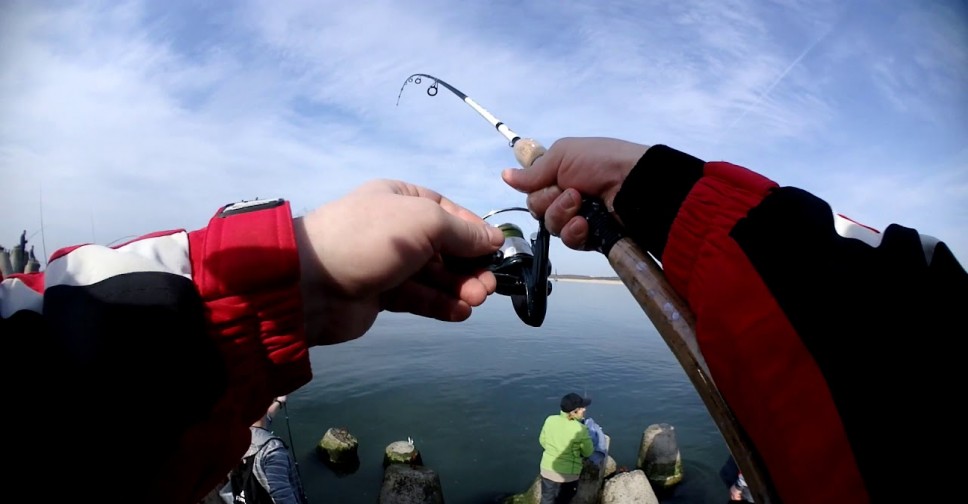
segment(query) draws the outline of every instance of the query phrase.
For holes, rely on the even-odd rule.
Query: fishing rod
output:
[[[300,466],[295,451],[292,432],[288,410],[288,397],[286,401],[280,401],[285,416],[287,433],[289,438],[289,452],[296,469],[300,484],[298,490],[302,495],[304,501],[308,502],[308,497],[306,496]]]
[[[504,233],[505,242],[499,251],[492,255],[468,259],[449,257],[443,258],[450,268],[465,271],[486,268],[493,272],[497,280],[496,292],[510,297],[515,312],[522,321],[533,327],[541,327],[547,311],[547,299],[552,289],[549,277],[551,270],[549,255],[550,235],[542,219],[538,219],[538,231],[530,242],[526,240],[520,228],[512,223],[503,223],[497,227]],[[397,105],[407,84],[411,82],[419,85],[425,77],[433,81],[426,93],[432,97],[437,95],[439,86],[443,86],[466,103],[483,117],[503,136],[508,140],[519,162],[528,166],[545,152],[545,148],[531,139],[523,139],[463,92],[438,78],[425,74],[413,74],[403,84],[398,95]],[[519,206],[493,211],[483,216],[484,220],[503,212],[518,211],[530,214],[528,209]]]
[[[634,242],[623,234],[622,230],[599,199],[583,198],[580,213],[589,223],[589,235],[585,247],[606,255],[610,264],[646,314],[681,365],[716,423],[734,459],[742,471],[757,503],[779,503],[775,489],[760,455],[755,450],[748,436],[731,411],[714,382],[696,339],[694,314],[680,296],[669,285],[661,268],[651,256],[642,252]],[[509,143],[519,164],[527,170],[547,150],[534,139],[521,137],[463,92],[438,78],[427,74],[413,74],[404,82],[397,100],[398,105],[404,88],[408,83],[421,84],[423,78],[432,81],[426,92],[430,97],[437,96],[440,85],[449,90],[487,120]],[[546,233],[543,220],[539,220],[542,230]]]

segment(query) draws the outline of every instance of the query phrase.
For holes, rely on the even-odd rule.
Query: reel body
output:
[[[547,308],[547,297],[551,294],[552,284],[548,279],[551,269],[548,253],[549,244],[548,233],[543,224],[533,240],[526,240],[520,228],[513,224],[507,223],[498,226],[505,234],[505,243],[500,250],[501,258],[490,268],[497,280],[496,292],[510,297],[516,313],[523,322],[534,327],[540,327],[543,322]]]
[[[519,226],[509,222],[497,226],[504,233],[505,241],[501,248],[493,254],[471,259],[451,257],[444,257],[445,263],[451,268],[463,271],[486,269],[492,271],[497,280],[496,293],[510,297],[516,314],[525,323],[534,327],[541,327],[547,311],[547,299],[551,292],[552,286],[549,277],[551,270],[549,255],[550,234],[542,222],[538,220],[538,231],[532,239],[527,239]],[[509,211],[521,211],[531,213],[525,208],[515,207],[491,212],[484,216],[485,220],[496,214]]]

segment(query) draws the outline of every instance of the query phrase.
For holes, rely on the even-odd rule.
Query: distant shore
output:
[[[595,277],[572,275],[552,275],[548,278],[553,281],[574,282],[605,284],[622,284],[622,280],[617,277]]]

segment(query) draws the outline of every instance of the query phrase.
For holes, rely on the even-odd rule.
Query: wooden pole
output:
[[[661,269],[652,257],[642,253],[630,239],[622,238],[613,245],[607,255],[610,264],[646,314],[681,365],[709,411],[746,480],[757,503],[774,503],[778,501],[762,460],[752,447],[749,437],[741,427],[718,390],[698,345],[695,333],[695,317],[682,299],[669,285]]]

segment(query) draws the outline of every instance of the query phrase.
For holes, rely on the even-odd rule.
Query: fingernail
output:
[[[573,219],[567,223],[563,229],[561,235],[569,235],[573,238],[578,237],[578,232],[576,228],[581,224],[575,219]],[[587,241],[587,237],[582,237],[579,247],[580,249],[584,249]]]
[[[515,172],[522,171],[519,169],[511,168],[507,168],[502,171],[502,178],[507,185],[519,192],[524,193],[529,192],[516,185],[519,183],[515,179]]]
[[[490,243],[498,246],[503,245],[504,241],[504,234],[499,228],[492,226],[488,223]]]
[[[578,203],[574,190],[569,189],[564,192],[566,197],[563,203],[563,209],[569,211],[570,211],[578,207]]]
[[[562,234],[575,234],[575,230],[574,228],[579,224],[573,219],[572,219],[564,226],[562,230]]]

